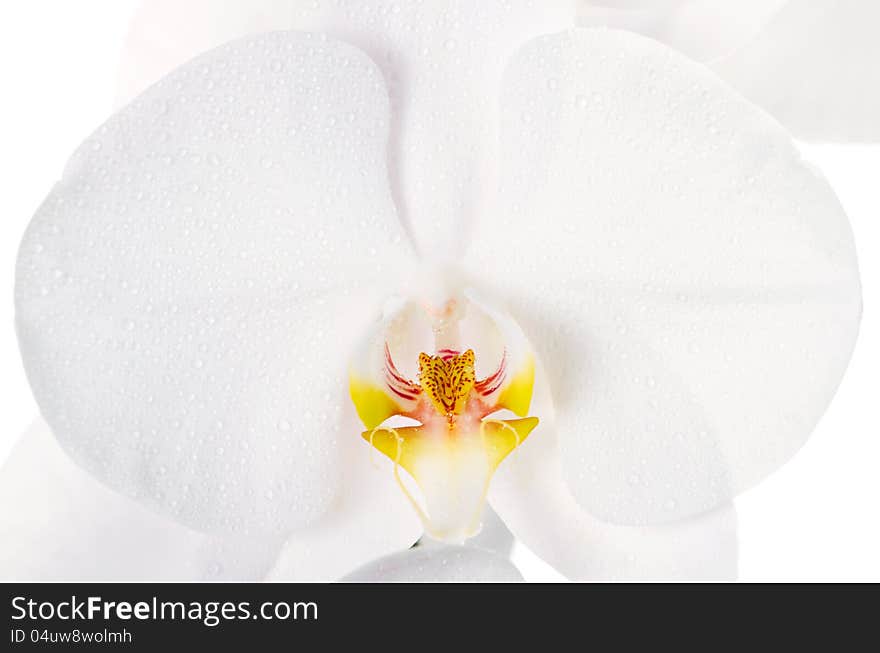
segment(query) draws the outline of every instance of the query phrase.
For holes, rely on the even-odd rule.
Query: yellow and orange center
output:
[[[513,375],[508,372],[506,354],[496,372],[479,381],[476,377],[474,350],[462,352],[444,348],[433,355],[419,354],[418,382],[407,379],[396,368],[386,346],[384,383],[380,385],[352,375],[350,382],[350,393],[360,416],[369,430],[363,432],[363,438],[394,463],[394,473],[401,488],[422,520],[428,533],[439,540],[461,542],[479,532],[482,512],[491,477],[503,460],[526,439],[538,423],[536,417],[526,417],[531,399],[534,377],[534,363],[528,356]],[[415,480],[423,496],[422,506],[408,489],[398,473],[401,467]],[[418,426],[390,426],[393,417],[405,417],[418,421]],[[491,414],[506,408],[522,418],[518,419],[493,419]]]
[[[475,366],[475,356],[473,350],[468,350],[462,354],[453,354],[447,358],[440,355],[431,356],[422,352],[419,357],[419,384],[437,412],[452,421],[454,416],[462,414],[476,381]]]

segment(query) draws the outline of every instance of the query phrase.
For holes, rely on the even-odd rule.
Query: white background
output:
[[[740,520],[740,577],[745,580],[880,580],[880,316],[880,146],[804,146],[804,155],[825,171],[850,215],[859,248],[864,288],[865,310],[860,341],[849,371],[836,398],[808,445],[783,469],[737,500]],[[135,2],[129,0],[31,0],[24,2],[3,2],[0,11],[0,176],[0,388],[3,394],[0,459],[37,413],[19,360],[13,324],[13,286],[16,249],[28,221],[59,175],[68,155],[111,112],[119,54]],[[558,576],[520,548],[514,556],[528,580],[551,580]]]

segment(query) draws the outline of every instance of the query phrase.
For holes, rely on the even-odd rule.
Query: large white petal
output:
[[[748,97],[767,109],[801,138],[817,141],[879,141],[880,137],[880,44],[876,36],[880,24],[880,2],[860,0],[812,0],[808,2],[789,0],[757,36],[728,56],[713,63],[713,68]]]
[[[366,563],[409,547],[423,534],[423,525],[394,480],[393,463],[373,450],[358,434],[364,429],[353,416],[346,423],[344,431],[347,436],[342,445],[345,474],[339,499],[328,514],[314,524],[291,535],[282,548],[280,555],[266,579],[277,582],[332,582]]]
[[[365,565],[343,578],[343,582],[373,583],[386,582],[447,583],[470,582],[522,582],[522,576],[509,560],[485,550],[461,546],[450,546],[429,542],[409,550],[394,554]]]
[[[301,33],[277,33],[235,42],[185,65],[101,127],[79,150],[26,232],[17,265],[17,321],[24,361],[40,408],[64,447],[78,462],[108,484],[200,529],[244,532],[253,530],[284,531],[310,523],[326,512],[336,497],[341,469],[338,440],[359,435],[339,432],[340,421],[351,409],[346,390],[346,360],[357,336],[380,307],[375,295],[406,261],[406,248],[387,184],[386,145],[389,123],[388,100],[379,69],[352,46]]]
[[[394,117],[390,152],[395,199],[407,226],[427,257],[445,261],[458,258],[470,222],[484,209],[495,168],[497,99],[504,67],[511,54],[529,38],[574,26],[575,0],[427,0],[405,3],[394,0],[353,0],[310,2],[272,0],[180,3],[167,0],[146,0],[135,20],[125,57],[122,74],[124,96],[141,89],[188,56],[232,38],[263,29],[294,29],[325,33],[353,44],[367,52],[382,69],[392,97]]]
[[[573,0],[427,0],[420,2],[400,2],[396,0],[347,0],[343,2],[299,2],[294,5],[294,28],[321,31],[355,44],[370,54],[382,69],[392,97],[394,117],[391,146],[392,175],[398,207],[422,251],[428,257],[444,260],[460,256],[471,222],[486,209],[496,167],[497,102],[503,71],[510,56],[528,39],[574,25]]]
[[[279,538],[212,537],[192,530],[156,513],[105,487],[71,461],[59,446],[45,422],[40,420],[25,433],[0,471],[0,578],[5,581],[133,581],[260,580],[273,565],[282,542]]]
[[[719,506],[785,462],[802,445],[833,395],[850,356],[861,316],[858,274],[849,223],[828,184],[803,161],[781,127],[694,62],[650,40],[626,32],[581,30],[540,40],[526,47],[511,64],[504,96],[506,157],[498,208],[481,222],[470,258],[478,275],[494,279],[513,300],[514,313],[548,369],[558,420],[563,472],[575,499],[601,519],[633,524],[675,520]]]
[[[490,499],[492,505],[517,538],[541,558],[570,579],[577,581],[663,581],[728,580],[736,578],[738,553],[735,510],[730,505],[694,518],[656,526],[623,526],[606,523],[590,515],[572,495],[563,477],[562,466],[552,419],[542,410],[542,422],[530,439],[511,455],[496,475],[491,488]]]
[[[657,3],[639,0],[615,1],[580,2],[579,24],[591,27],[602,25],[634,31],[658,40],[712,66],[716,72],[786,125],[797,137],[815,141],[877,141],[880,136],[880,68],[876,65],[880,52],[875,33],[880,20],[880,4],[861,0],[746,0],[686,0]]]

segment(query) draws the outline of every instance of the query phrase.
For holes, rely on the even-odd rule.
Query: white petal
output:
[[[490,496],[492,505],[517,538],[542,559],[570,579],[577,581],[660,581],[728,580],[737,578],[737,558],[736,515],[732,504],[694,518],[657,526],[632,527],[608,524],[592,516],[575,500],[563,478],[561,461],[551,420],[542,414],[542,423],[531,438],[511,455],[494,479]]]
[[[264,32],[290,29],[291,0],[235,0],[219,3],[215,0],[143,0],[134,17],[122,56],[117,93],[119,106],[129,102],[173,70],[197,55],[235,39]]]
[[[727,57],[713,64],[714,69],[748,97],[767,109],[801,138],[817,141],[880,141],[880,44],[876,36],[880,22],[880,3],[861,0],[815,0],[800,2],[790,0],[756,37]]]
[[[362,48],[382,68],[394,102],[394,129],[391,136],[392,177],[397,202],[406,223],[426,256],[442,260],[458,258],[467,226],[485,207],[494,169],[498,90],[506,61],[521,44],[535,36],[573,26],[576,0],[465,0],[414,2],[351,0],[344,2],[282,2],[278,0],[239,1],[220,3],[198,0],[183,10],[178,2],[155,0],[145,2],[134,23],[121,74],[123,98],[141,89],[191,55],[229,39],[266,29],[294,29],[326,33]]]
[[[293,27],[299,29],[325,32],[363,48],[382,67],[393,99],[392,172],[398,206],[425,256],[448,260],[459,256],[470,223],[486,209],[494,174],[498,92],[504,68],[511,54],[528,39],[574,25],[574,8],[572,0],[465,0],[410,2],[387,0],[349,0],[345,2],[295,3]]]
[[[367,562],[411,546],[423,534],[422,524],[394,480],[391,461],[372,450],[369,444],[358,436],[362,429],[353,418],[344,431],[351,439],[345,441],[343,464],[346,470],[340,498],[330,513],[310,527],[294,533],[286,542],[274,567],[268,576],[268,580],[279,582],[332,582]]]
[[[506,558],[510,557],[514,543],[514,536],[495,510],[488,505],[483,512],[481,530],[477,535],[466,542],[468,546],[485,550]]]
[[[332,505],[340,476],[338,437],[357,439],[357,433],[338,433],[340,420],[351,408],[347,395],[346,360],[356,338],[381,305],[374,296],[406,261],[405,243],[388,190],[385,147],[388,130],[388,101],[379,70],[363,55],[349,46],[305,34],[278,33],[231,43],[178,70],[108,122],[81,147],[26,232],[17,268],[17,322],[25,365],[40,408],[62,444],[80,464],[112,486],[203,530],[283,532],[316,520]]]
[[[730,90],[703,67],[647,39],[623,32],[583,30],[540,40],[524,49],[511,66],[504,95],[506,155],[499,208],[483,221],[471,252],[479,275],[497,279],[514,301],[515,314],[548,370],[558,419],[564,473],[575,499],[599,518],[632,525],[675,520],[719,506],[781,465],[802,445],[833,395],[850,356],[860,319],[860,291],[851,231],[845,215],[828,184],[802,161],[788,137],[776,123]]]
[[[106,488],[72,462],[60,448],[46,424],[40,420],[26,432],[0,471],[0,578],[6,581],[137,581],[260,580],[275,562],[281,543],[278,538],[223,538],[204,535],[154,513],[133,501]]]
[[[624,0],[620,2],[581,2],[578,23],[592,28],[601,25],[634,31],[663,42],[701,61],[710,62],[714,70],[754,101],[769,111],[800,138],[816,141],[877,141],[880,137],[880,72],[876,65],[880,52],[874,33],[880,21],[880,5],[860,0],[819,0],[807,2],[788,0],[688,0],[657,3]]]
[[[522,582],[522,576],[509,560],[481,549],[459,546],[450,546],[427,542],[407,551],[391,555],[366,565],[343,578],[343,582],[373,583],[384,582],[450,583],[469,582]]]

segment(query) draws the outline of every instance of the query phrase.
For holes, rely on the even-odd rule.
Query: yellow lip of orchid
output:
[[[384,347],[383,383],[368,381],[353,372],[349,378],[350,394],[359,415],[367,428],[361,436],[394,463],[394,473],[399,485],[422,520],[427,533],[436,539],[459,543],[479,533],[483,509],[492,475],[504,459],[529,436],[538,423],[537,417],[526,417],[531,401],[535,372],[534,358],[529,354],[521,360],[516,370],[509,370],[509,358],[506,350],[496,371],[483,379],[477,381],[475,369],[476,356],[472,348],[462,352],[449,347],[439,348],[434,355],[419,354],[418,383],[406,378],[397,370],[387,343]],[[424,498],[423,507],[407,488],[399,472],[402,467],[416,482]],[[386,424],[393,417],[404,417],[417,421],[417,426],[394,427]],[[503,409],[511,411],[521,419],[493,419],[491,415]]]

